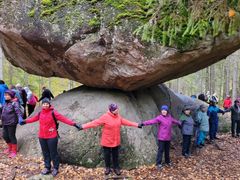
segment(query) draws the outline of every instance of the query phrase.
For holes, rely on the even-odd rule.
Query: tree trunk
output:
[[[28,72],[27,74],[24,70],[24,78],[23,85],[25,86],[29,86],[29,77]]]
[[[230,59],[228,58],[226,58],[224,65],[224,71],[225,79],[224,94],[225,92],[224,96],[227,97],[225,96],[230,95],[230,87],[229,89],[230,81],[230,68],[229,63],[230,65]]]
[[[209,67],[206,68],[205,79],[205,92],[206,94],[209,90],[210,92],[209,81]]]
[[[0,79],[3,80],[3,64],[4,56],[1,46],[0,47]]]
[[[216,82],[215,77],[215,65],[211,65],[210,68],[210,94],[213,95],[211,94],[215,93],[215,80]]]
[[[232,90],[232,98],[234,101],[237,97],[237,93],[238,81],[238,62],[236,58],[235,60],[235,56],[232,60],[233,68],[233,75]]]
[[[13,85],[13,76],[14,70],[12,65],[11,64],[10,62],[9,64],[8,70],[9,80],[9,85]]]

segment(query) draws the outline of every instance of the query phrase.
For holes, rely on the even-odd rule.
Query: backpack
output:
[[[32,93],[30,100],[29,99],[28,104],[32,105],[36,105],[37,101],[34,95]]]
[[[58,138],[60,138],[58,130],[59,126],[59,124],[55,116],[54,111],[53,109],[52,112],[53,113],[51,113],[56,126],[57,134]],[[40,116],[41,110],[38,114],[38,119]]]
[[[22,118],[24,115],[25,110],[23,106],[19,104],[18,107],[20,111],[21,115]],[[12,102],[12,105],[14,108],[15,104],[14,106],[15,102]]]

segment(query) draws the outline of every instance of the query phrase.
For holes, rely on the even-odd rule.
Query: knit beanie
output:
[[[6,89],[5,94],[9,94],[12,99],[15,97],[15,92],[11,90],[7,90]]]
[[[112,112],[116,110],[117,108],[118,110],[118,108],[117,104],[113,104],[115,103],[109,105],[109,111]]]
[[[42,101],[42,104],[47,103],[50,105],[51,103],[49,99],[48,98],[44,98]]]

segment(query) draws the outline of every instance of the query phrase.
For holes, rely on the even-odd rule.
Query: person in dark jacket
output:
[[[55,176],[58,174],[59,164],[59,157],[57,149],[58,141],[58,135],[57,126],[58,126],[55,120],[57,121],[58,120],[64,123],[75,127],[80,130],[80,125],[62,115],[55,110],[54,109],[51,105],[50,101],[47,97],[42,100],[42,109],[39,114],[37,114],[34,116],[25,120],[21,120],[18,124],[23,125],[27,123],[32,123],[38,121],[39,121],[39,140],[44,160],[45,167],[42,171],[41,174],[46,175],[50,173],[51,171],[51,161],[53,161],[53,168],[52,175]]]
[[[50,100],[54,98],[54,97],[50,90],[45,87],[43,87],[42,90],[42,95],[38,102],[39,102],[45,98],[48,98]]]
[[[185,106],[183,110],[183,112],[180,118],[182,131],[183,138],[182,149],[182,155],[187,158],[190,156],[191,136],[192,138],[194,127],[194,123],[193,119],[191,115],[191,110],[189,106]]]
[[[27,94],[23,87],[19,84],[17,84],[16,87],[17,88],[19,92],[23,102],[22,106],[24,107],[24,113],[23,118],[26,119],[26,114],[27,100]]]
[[[16,130],[18,122],[22,120],[21,113],[19,107],[19,103],[16,101],[14,101],[15,94],[13,91],[9,90],[8,90],[6,91],[5,92],[5,103],[1,109],[0,114],[1,112],[1,116],[3,127],[3,137],[8,146],[9,147],[5,150],[4,151],[5,154],[9,155],[9,158],[13,158],[16,157],[17,153],[17,147]]]
[[[232,137],[235,137],[237,134],[237,137],[239,137],[240,129],[240,104],[239,100],[235,100],[234,103],[235,104],[228,109],[224,111],[227,112],[231,112],[231,127]],[[235,132],[235,128],[236,130],[236,135]]]
[[[208,108],[207,114],[209,117],[209,131],[210,141],[212,142],[216,139],[218,139],[216,135],[217,135],[218,127],[218,119],[219,121],[218,113],[220,113],[224,114],[224,111],[219,108],[216,106],[216,102],[214,98],[211,98],[210,100],[210,104]]]

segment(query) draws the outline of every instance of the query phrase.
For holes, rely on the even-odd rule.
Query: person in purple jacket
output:
[[[155,118],[150,120],[145,121],[140,125],[143,126],[151,125],[155,124],[159,124],[158,135],[158,150],[156,164],[158,169],[160,169],[163,167],[162,162],[163,151],[164,153],[165,151],[165,163],[169,166],[171,165],[170,156],[169,157],[170,149],[170,144],[172,133],[171,131],[174,124],[179,125],[181,125],[181,122],[175,119],[170,115],[168,106],[167,105],[163,105],[161,108],[161,114]]]
[[[14,100],[15,94],[15,92],[11,90],[7,90],[4,94],[5,98],[5,103],[1,109],[0,112],[0,116],[2,120],[3,128],[3,137],[8,146],[9,147],[5,150],[4,151],[5,154],[10,155],[7,157],[12,158],[16,157],[17,153],[17,147],[16,130],[18,122],[22,120],[21,112],[19,108],[19,104],[15,98]]]

